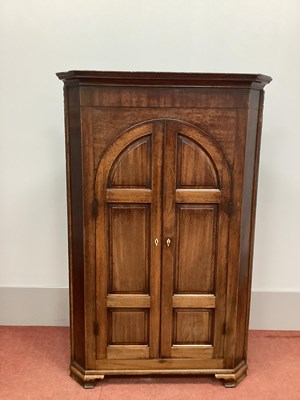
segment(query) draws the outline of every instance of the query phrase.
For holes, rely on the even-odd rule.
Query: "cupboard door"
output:
[[[123,133],[107,150],[100,162],[96,178],[96,198],[98,202],[98,215],[96,221],[96,289],[97,299],[96,310],[100,329],[97,338],[97,359],[143,359],[159,357],[160,290],[161,262],[161,212],[163,131],[164,125],[160,122],[153,122],[138,126]]]
[[[210,137],[193,126],[174,121],[167,121],[164,144],[163,197],[163,241],[161,331],[161,358],[223,358],[223,336],[225,317],[225,303],[227,264],[228,218],[227,211],[230,193],[230,180],[225,158],[220,150]]]

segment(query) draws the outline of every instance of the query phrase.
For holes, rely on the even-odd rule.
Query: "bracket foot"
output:
[[[247,375],[247,365],[245,362],[241,362],[234,370],[233,373],[223,373],[215,374],[216,379],[222,379],[223,383],[226,388],[233,388],[237,386]]]

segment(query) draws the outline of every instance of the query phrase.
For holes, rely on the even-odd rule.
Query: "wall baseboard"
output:
[[[35,326],[69,326],[69,301],[68,288],[38,288],[16,287],[0,287],[0,325]],[[253,291],[252,295],[250,321],[250,329],[261,330],[300,330],[300,292],[264,292]]]
[[[250,329],[265,330],[300,330],[300,292],[279,292],[253,291],[251,298]]]
[[[69,326],[69,299],[68,288],[42,288],[20,287],[0,287],[0,325],[33,326]]]

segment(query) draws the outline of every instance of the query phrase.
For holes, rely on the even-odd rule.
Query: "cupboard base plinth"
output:
[[[70,368],[70,375],[74,380],[80,384],[86,389],[94,388],[98,380],[102,380],[107,375],[173,375],[214,375],[216,379],[223,380],[223,383],[226,388],[235,388],[247,375],[247,365],[243,360],[236,368],[232,369],[164,369],[166,370],[158,369],[152,369],[146,370],[138,369],[117,370],[119,369],[111,370],[85,370],[76,363],[73,363]]]
[[[243,360],[233,371],[233,373],[219,373],[215,374],[215,378],[223,380],[223,383],[226,388],[233,388],[237,386],[247,375],[247,365]]]

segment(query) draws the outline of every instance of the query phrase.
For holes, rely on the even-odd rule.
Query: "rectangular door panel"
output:
[[[149,309],[126,309],[110,309],[108,313],[108,335],[107,358],[110,359],[130,359],[149,358]]]
[[[149,246],[151,234],[149,225],[150,209],[148,205],[117,205],[113,204],[109,206],[109,221],[108,225],[109,237],[109,262],[110,266],[109,287],[109,293],[141,293],[145,294],[149,292]]]
[[[176,245],[177,259],[175,269],[175,293],[191,293],[195,294],[202,293],[213,293],[214,285],[215,257],[216,239],[217,205],[180,205],[176,207],[177,233]]]
[[[149,315],[148,310],[140,309],[142,310],[132,309],[111,309],[108,315],[109,320],[108,327],[109,327],[108,342],[109,345],[136,345],[140,344],[149,345],[149,336],[148,332],[149,320]]]
[[[174,309],[173,314],[173,344],[176,345],[203,345],[212,344],[212,324],[213,312],[212,310],[190,309]]]

